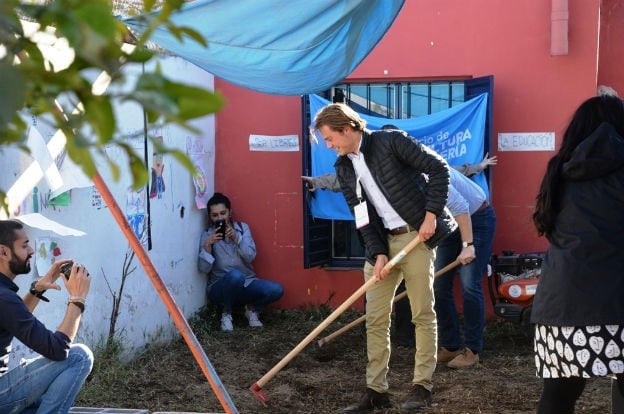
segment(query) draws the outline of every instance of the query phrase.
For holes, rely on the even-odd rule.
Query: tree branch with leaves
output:
[[[93,154],[102,155],[107,161],[115,180],[119,179],[120,170],[115,161],[106,157],[105,147],[118,145],[126,154],[132,176],[132,188],[137,189],[148,183],[149,175],[143,159],[127,142],[127,137],[119,133],[119,122],[113,110],[114,102],[135,102],[144,109],[148,123],[161,125],[174,124],[198,133],[188,122],[217,111],[225,104],[222,96],[205,89],[173,81],[162,74],[158,66],[151,72],[142,73],[131,88],[116,87],[124,84],[127,76],[122,69],[125,65],[147,63],[159,52],[146,47],[155,28],[164,27],[182,41],[194,41],[206,46],[206,40],[192,28],[175,26],[169,17],[184,5],[184,0],[144,1],[144,10],[134,11],[147,22],[147,30],[136,37],[113,13],[110,0],[55,0],[39,4],[22,0],[3,0],[0,4],[0,89],[2,96],[0,103],[0,146],[15,145],[28,152],[26,144],[28,126],[24,115],[44,116],[65,134],[67,154],[91,178],[97,173]],[[73,56],[62,68],[43,53],[40,42],[42,33],[65,42]],[[193,166],[185,153],[175,148],[168,148],[149,136],[156,152],[172,155],[192,172]],[[99,71],[107,81],[108,88],[95,88],[91,80],[95,71]],[[31,33],[25,29],[26,23],[35,24],[39,29]],[[7,203],[3,193],[0,201],[5,208]],[[128,48],[130,39],[134,45]]]

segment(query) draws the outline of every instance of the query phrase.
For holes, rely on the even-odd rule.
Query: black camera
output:
[[[65,278],[69,280],[73,264],[73,261],[71,261],[64,264],[60,267],[60,273],[62,273],[65,277]]]
[[[214,222],[215,230],[216,228],[216,233],[221,235],[222,239],[225,239],[226,227],[226,221],[224,220],[218,220]]]

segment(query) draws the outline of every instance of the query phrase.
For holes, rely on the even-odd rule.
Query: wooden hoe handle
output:
[[[363,315],[350,323],[337,330],[331,334],[322,338],[317,341],[318,346],[321,347],[335,338],[348,331],[365,321],[367,315]],[[434,277],[437,277],[445,273],[459,265],[460,261],[457,259],[439,270],[434,274]],[[394,297],[393,302],[394,304],[407,296],[407,291],[403,291]]]
[[[346,310],[363,294],[372,286],[377,282],[377,277],[372,277],[361,286],[346,300],[337,308],[309,334],[291,351],[262,377],[254,384],[249,388],[265,406],[268,398],[262,392],[262,387],[269,381],[289,362],[299,353],[331,323],[341,314]],[[384,269],[389,270],[394,266],[416,246],[420,243],[420,239],[417,235],[413,240],[408,243],[401,251],[384,266]]]

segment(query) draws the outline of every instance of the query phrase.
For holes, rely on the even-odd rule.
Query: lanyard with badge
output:
[[[361,228],[369,224],[369,220],[366,201],[362,198],[362,188],[360,182],[360,178],[358,175],[356,182],[356,192],[359,202],[360,203],[354,206],[354,211],[356,226],[357,229]]]

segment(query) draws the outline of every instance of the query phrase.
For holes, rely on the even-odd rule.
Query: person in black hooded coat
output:
[[[549,162],[540,189],[533,218],[538,233],[545,236],[550,244],[542,265],[540,281],[534,298],[531,319],[535,326],[534,346],[537,375],[544,378],[543,392],[537,409],[538,414],[573,413],[575,404],[585,386],[586,378],[616,375],[619,392],[624,393],[624,104],[618,96],[598,96],[586,100],[576,111],[564,134],[560,150]]]

